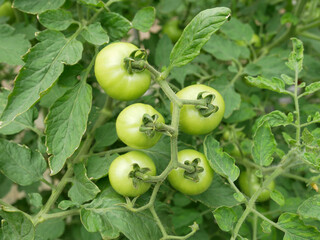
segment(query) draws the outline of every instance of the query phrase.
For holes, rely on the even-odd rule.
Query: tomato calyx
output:
[[[134,163],[133,166],[133,170],[129,172],[129,178],[132,178],[133,184],[134,187],[137,188],[140,181],[144,181],[148,180],[149,176],[149,175],[145,174],[151,170],[148,168],[141,168],[138,163]]]
[[[204,168],[200,166],[198,166],[201,160],[200,158],[196,158],[191,161],[187,160],[182,164],[186,166],[180,166],[183,167],[185,169],[184,173],[184,177],[187,179],[191,180],[195,182],[197,182],[199,181],[199,177],[198,174],[204,171]]]
[[[125,67],[127,70],[129,74],[138,73],[143,72],[146,68],[145,62],[147,59],[147,54],[146,50],[142,49],[140,49],[133,51],[129,56],[129,57],[124,58]]]
[[[212,102],[215,98],[216,97],[214,94],[210,93],[203,91],[205,92],[200,92],[197,97],[197,100],[203,100],[203,104],[200,104],[195,106],[199,111],[204,117],[208,117],[212,114],[217,112],[219,109],[220,108],[216,105],[213,105]]]
[[[152,138],[155,134],[156,132],[160,132],[165,134],[171,136],[175,133],[175,131],[172,127],[157,121],[159,117],[157,114],[151,116],[148,114],[144,114],[142,120],[142,124],[139,129],[140,131],[145,133],[148,137]]]

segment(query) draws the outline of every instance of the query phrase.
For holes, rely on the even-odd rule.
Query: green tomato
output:
[[[198,174],[198,181],[193,180],[185,177],[185,170],[181,168],[176,169],[172,170],[168,176],[168,180],[173,187],[180,192],[187,195],[197,195],[202,193],[206,191],[210,186],[212,182],[213,176],[213,171],[209,164],[207,159],[204,154],[201,153],[192,149],[186,149],[178,152],[178,162],[183,163],[186,161],[192,162],[195,159],[200,159],[198,166],[202,167],[203,171]]]
[[[121,155],[115,159],[113,161],[110,166],[108,174],[110,183],[114,190],[121,195],[131,197],[135,197],[143,194],[150,188],[151,184],[144,182],[141,180],[136,179],[136,181],[134,184],[134,178],[132,178],[128,175],[134,170],[134,164],[138,164],[140,168],[148,168],[147,174],[151,176],[156,176],[156,168],[154,163],[150,157],[146,154],[142,152],[138,151],[132,151],[125,154]]]
[[[13,9],[12,10],[11,3],[9,1],[4,3],[0,6],[0,17],[9,17],[11,20],[14,16]]]
[[[169,20],[163,27],[162,31],[173,41],[171,42],[177,42],[180,37],[183,31],[179,28],[179,20],[175,18]]]
[[[218,111],[214,113],[207,117],[203,116],[199,111],[194,105],[184,105],[181,110],[180,115],[180,127],[182,131],[188,134],[195,135],[205,134],[209,133],[217,127],[221,121],[224,115],[225,109],[225,104],[223,99],[219,92],[212,88],[205,85],[200,84],[196,85],[192,85],[182,89],[176,94],[178,98],[183,99],[196,100],[199,93],[204,92],[211,93],[215,95],[214,99],[211,103],[218,106]],[[172,110],[172,104],[171,107]]]
[[[139,103],[135,103],[127,107],[121,111],[117,118],[116,123],[116,130],[119,138],[127,145],[134,148],[139,149],[144,149],[149,148],[153,146],[158,142],[162,135],[160,132],[155,132],[154,136],[148,136],[145,132],[141,132],[139,129],[142,124],[143,115],[146,114],[152,116],[156,114],[158,115],[158,122],[164,123],[165,121],[162,115],[151,106],[146,104]]]
[[[254,34],[251,40],[251,44],[252,44],[256,47],[261,47],[261,41],[260,37],[256,34]]]
[[[261,183],[260,185],[259,179],[255,174],[251,172],[249,173],[245,171],[242,171],[239,178],[239,184],[241,189],[246,195],[250,197],[260,188],[261,188]],[[266,201],[269,199],[270,199],[270,191],[274,190],[275,186],[275,182],[273,181],[272,181],[267,188],[262,191],[257,200],[261,202]]]
[[[129,57],[132,52],[138,49],[137,47],[130,43],[121,42],[117,42],[108,45],[99,52],[96,58],[95,63],[95,75],[99,84],[109,96],[115,99],[127,101],[136,99],[143,95],[146,92],[150,85],[151,79],[151,74],[147,69],[142,72],[129,74],[125,66],[124,58]]]

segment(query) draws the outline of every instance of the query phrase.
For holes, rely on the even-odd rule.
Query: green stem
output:
[[[110,150],[97,153],[95,153],[88,155],[84,155],[84,157],[95,156],[100,156],[111,155],[115,153],[119,153],[131,151],[136,150],[136,149],[131,147],[125,146],[127,147],[124,147],[113,149]]]
[[[316,27],[320,25],[320,20],[316,20],[308,24],[300,26],[297,27],[297,31],[300,32],[305,31],[303,30],[308,30],[308,29]]]
[[[298,84],[298,74],[299,72],[298,67],[296,67],[295,72],[295,86],[294,95],[294,99],[296,114],[296,126],[297,124],[296,131],[296,142],[297,142],[299,146],[300,144],[301,127],[300,125],[300,111],[299,107],[298,92],[299,87]]]
[[[80,209],[73,209],[69,210],[55,213],[48,214],[44,214],[42,219],[44,220],[42,221],[45,221],[49,219],[60,218],[64,218],[75,215],[79,215],[80,213]]]
[[[298,32],[299,35],[312,39],[319,41],[320,41],[320,36],[317,35],[309,32],[303,31],[302,32]]]
[[[55,189],[53,189],[51,194],[48,200],[44,206],[42,208],[33,218],[33,222],[34,226],[35,226],[39,223],[44,221],[43,216],[45,214],[49,211],[52,205],[54,204],[68,182],[70,176],[71,177],[73,173],[73,169],[72,165],[70,165],[67,170],[65,174]]]
[[[231,239],[232,240],[236,240],[237,237],[240,229],[243,223],[247,217],[249,213],[253,211],[254,209],[254,205],[257,199],[264,189],[267,188],[272,181],[281,174],[284,170],[283,168],[279,167],[264,181],[262,185],[253,195],[250,199],[248,203],[247,205],[246,203],[246,208],[242,215],[239,219],[234,229],[233,235]]]
[[[161,232],[163,236],[167,236],[167,233],[162,223],[155,210],[154,205],[152,205],[149,209],[155,220],[160,229]]]
[[[252,222],[253,228],[253,240],[257,240],[257,219],[258,221],[257,217],[258,218],[257,214],[254,213],[253,220],[253,224]]]
[[[44,183],[50,187],[50,188],[55,189],[56,187],[45,179],[43,177],[40,181]]]
[[[276,223],[272,221],[266,217],[258,211],[256,209],[252,209],[252,212],[262,219],[266,221],[272,225],[273,226],[285,233],[287,232],[286,229],[283,228]]]
[[[283,173],[282,176],[293,179],[304,182],[304,183],[308,184],[310,182],[309,179],[303,177],[290,173]]]

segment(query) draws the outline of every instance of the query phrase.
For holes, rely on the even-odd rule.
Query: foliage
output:
[[[138,240],[179,239],[287,239],[320,240],[320,199],[319,195],[320,173],[320,36],[320,3],[316,0],[279,1],[177,0],[58,0],[52,1],[0,0],[0,195],[0,239],[48,240],[122,239]],[[123,109],[137,103],[152,106],[157,114],[139,116],[135,129],[150,146],[138,149],[155,163],[157,175],[148,174],[149,169],[134,165],[127,177],[131,185],[144,184],[151,188],[140,196],[132,198],[118,194],[110,184],[108,175],[111,163],[121,155],[136,150],[133,146],[126,146],[124,142],[132,137],[130,132],[118,137],[119,131],[123,132],[129,123],[116,127],[117,118]],[[140,73],[152,77],[151,85],[143,96],[125,102],[109,97],[98,83],[94,73],[95,60],[98,53],[112,42],[132,42],[140,50],[129,54],[117,67],[130,78],[133,74]],[[213,173],[211,185],[203,193],[189,196],[174,189],[166,179],[171,171],[183,171],[183,177],[196,182],[203,170],[199,157],[178,163],[178,150],[191,149],[204,154]],[[181,130],[180,110],[187,105],[201,114],[211,115],[219,111],[214,101],[216,91],[223,97],[225,108],[222,121],[203,135],[189,135]],[[179,98],[175,93],[195,84],[205,85],[216,90],[209,96],[202,92],[194,99]],[[239,174],[250,173],[255,182],[254,186],[239,184]],[[174,38],[164,29],[171,21],[178,32]],[[121,95],[132,90],[120,85],[117,91]],[[9,199],[15,188],[19,193],[19,198]],[[199,122],[194,122],[190,129],[200,130]],[[157,140],[150,144],[151,136],[156,136]],[[131,122],[131,115],[124,120]],[[119,173],[112,168],[112,173]]]

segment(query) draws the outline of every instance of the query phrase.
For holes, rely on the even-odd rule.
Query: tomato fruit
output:
[[[182,31],[179,27],[179,20],[175,18],[172,18],[174,19],[169,20],[163,27],[162,31],[173,41],[171,42],[177,42],[180,37],[182,33]]]
[[[191,85],[183,89],[176,93],[178,98],[183,99],[196,100],[199,93],[203,92],[210,93],[215,95],[215,99],[210,103],[219,107],[218,111],[206,117],[201,114],[197,108],[193,105],[184,105],[181,110],[180,115],[180,127],[182,131],[188,134],[195,135],[206,134],[210,132],[216,128],[222,120],[225,110],[225,104],[223,98],[218,91],[210,87],[205,85],[200,84],[198,85]]]
[[[251,172],[244,171],[242,172],[241,173],[239,179],[239,184],[241,189],[247,196],[251,197],[261,186],[259,179],[255,174]],[[274,190],[275,186],[275,182],[273,180],[269,185],[267,189],[264,189],[257,199],[257,201],[261,202],[266,201],[269,199],[270,199],[270,191]]]
[[[131,197],[135,197],[143,194],[150,188],[151,184],[141,181],[143,180],[135,179],[136,181],[134,184],[134,179],[130,177],[130,173],[134,170],[134,165],[137,164],[141,168],[146,168],[148,169],[145,174],[152,176],[156,175],[156,168],[154,163],[150,157],[146,154],[142,152],[138,151],[132,151],[125,154],[121,155],[115,159],[113,161],[110,166],[108,175],[110,183],[114,190],[121,195]]]
[[[163,134],[159,132],[155,132],[153,136],[149,136],[144,132],[140,132],[140,127],[143,123],[142,119],[144,114],[147,114],[151,116],[158,115],[158,122],[164,123],[165,121],[162,115],[151,106],[146,104],[138,103],[134,104],[130,105],[121,111],[117,118],[116,123],[116,130],[119,138],[127,145],[134,148],[138,149],[142,149],[149,148],[153,146],[158,142],[162,135]]]
[[[204,154],[192,149],[186,149],[178,152],[178,160],[180,163],[184,163],[187,161],[192,162],[195,158],[200,160],[197,166],[202,167],[203,171],[198,173],[198,182],[186,177],[185,174],[186,170],[182,168],[172,170],[168,176],[168,180],[173,187],[180,192],[187,195],[195,195],[200,194],[207,190],[212,183],[213,175],[213,171],[209,164],[207,159]]]
[[[13,9],[12,10],[11,3],[9,2],[4,2],[0,7],[0,17],[9,17],[11,20],[14,16]]]
[[[138,98],[146,92],[150,85],[151,79],[151,73],[147,70],[137,73],[129,73],[125,67],[124,58],[129,57],[132,52],[138,49],[136,46],[130,43],[121,42],[117,42],[108,45],[99,52],[96,58],[95,63],[95,67],[94,69],[97,80],[100,85],[109,96],[115,99],[122,100],[133,100]]]

